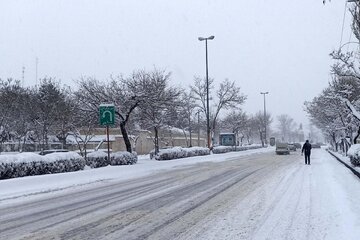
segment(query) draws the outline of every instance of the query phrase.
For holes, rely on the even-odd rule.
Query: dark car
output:
[[[301,149],[302,147],[301,143],[294,143],[294,144],[297,149]]]

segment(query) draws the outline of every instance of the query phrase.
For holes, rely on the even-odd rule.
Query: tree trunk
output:
[[[190,125],[189,130],[189,134],[190,142],[189,147],[192,147],[192,130]]]
[[[332,132],[332,136],[331,134],[333,146],[335,147],[335,151],[337,152],[338,150],[337,146],[336,137],[334,132]]]
[[[125,126],[125,122],[121,122],[120,125],[120,129],[123,137],[127,152],[132,152],[131,143],[127,132]]]
[[[188,139],[186,133],[185,129],[182,129],[184,137],[186,142],[186,146],[189,147]],[[190,140],[190,146],[191,144],[191,138]],[[173,147],[175,146],[173,145],[172,145]]]

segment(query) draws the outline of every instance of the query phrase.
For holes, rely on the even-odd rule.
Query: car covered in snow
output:
[[[296,151],[296,149],[297,149],[295,144],[289,143],[288,146],[289,150],[292,151]]]
[[[290,149],[289,151],[288,143],[276,143],[276,151],[275,149],[276,154],[290,154]]]

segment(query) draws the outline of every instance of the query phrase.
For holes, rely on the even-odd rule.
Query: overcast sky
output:
[[[22,68],[25,67],[24,82],[25,86],[35,85],[36,58],[38,58],[38,78],[54,77],[66,85],[75,86],[74,81],[83,75],[104,79],[113,74],[129,75],[133,70],[140,69],[152,70],[154,66],[171,71],[173,84],[185,87],[193,83],[194,75],[205,76],[205,43],[198,41],[198,37],[214,35],[215,39],[208,44],[209,56],[209,75],[215,79],[216,84],[227,78],[237,83],[248,98],[244,106],[246,112],[255,113],[263,109],[263,99],[260,91],[269,91],[266,100],[267,109],[274,117],[283,113],[289,114],[298,123],[306,123],[306,115],[303,109],[303,103],[319,94],[331,78],[329,73],[331,62],[329,53],[340,46],[341,36],[343,43],[355,39],[350,37],[350,15],[346,13],[344,33],[341,35],[345,1],[335,0],[323,5],[322,0],[303,0],[299,1],[233,0],[102,0],[0,0],[0,79],[11,78],[22,79]]]

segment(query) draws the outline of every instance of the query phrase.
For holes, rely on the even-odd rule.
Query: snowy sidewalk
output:
[[[356,167],[351,164],[350,159],[348,156],[344,156],[341,154],[340,153],[329,150],[327,150],[332,156],[342,163],[348,168],[356,175],[360,178],[360,167]]]

